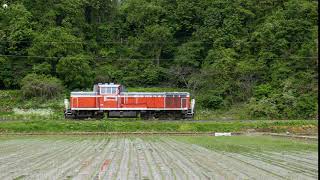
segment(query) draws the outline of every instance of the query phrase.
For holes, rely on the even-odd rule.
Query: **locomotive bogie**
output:
[[[135,111],[108,111],[108,117],[111,118],[115,117],[116,118],[137,118],[139,114],[139,112]]]

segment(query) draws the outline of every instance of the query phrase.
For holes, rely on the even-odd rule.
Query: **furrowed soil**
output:
[[[249,137],[245,136],[237,137],[217,137],[201,136],[193,137],[159,136],[36,136],[0,136],[0,179],[193,179],[318,179],[318,143],[314,142],[261,136]]]

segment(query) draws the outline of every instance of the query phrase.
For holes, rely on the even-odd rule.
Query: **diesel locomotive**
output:
[[[160,119],[178,119],[193,118],[195,110],[195,100],[190,98],[190,93],[186,92],[127,92],[123,85],[111,83],[101,83],[94,85],[92,92],[71,92],[70,96],[70,100],[65,99],[65,108],[64,113],[66,118],[72,118],[76,119],[85,118],[103,118],[105,115],[109,118],[131,117],[135,118],[139,117],[143,119],[151,119],[155,118]]]

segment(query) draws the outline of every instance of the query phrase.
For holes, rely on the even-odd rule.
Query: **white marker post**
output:
[[[226,132],[222,133],[215,133],[215,136],[231,136],[231,133],[230,132],[224,133]]]

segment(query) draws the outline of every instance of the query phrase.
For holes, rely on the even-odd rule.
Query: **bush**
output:
[[[271,85],[267,84],[264,84],[260,85],[254,88],[254,96],[259,99],[264,98],[262,97],[267,97],[272,93],[272,89]]]
[[[143,81],[143,84],[148,85],[152,85],[159,84],[159,82],[163,82],[165,77],[165,73],[164,70],[160,67],[155,66],[151,65],[150,65],[146,67],[143,72],[140,76],[140,77]]]
[[[13,107],[17,107],[19,99],[21,99],[21,93],[17,90],[0,90],[0,112],[9,112],[11,111]]]
[[[251,98],[248,108],[250,116],[256,118],[261,118],[265,117],[273,119],[277,117],[279,113],[276,105],[275,102],[271,101],[273,100],[269,98],[263,98],[259,100],[255,99],[256,98]]]
[[[295,117],[306,118],[306,119],[313,118],[317,118],[318,114],[318,106],[317,97],[307,94],[299,97],[295,103],[294,102]]]
[[[197,98],[199,103],[201,107],[208,108],[217,109],[221,108],[224,104],[223,102],[224,102],[222,97],[220,96],[209,94],[208,95],[198,96]]]
[[[272,118],[295,119],[300,118],[305,119],[312,119],[317,118],[318,114],[317,113],[318,109],[317,96],[310,94],[301,95],[297,97],[290,93],[285,92],[281,94],[272,94],[269,98],[265,97],[261,99],[252,98],[249,103],[248,110],[251,117],[263,117]]]
[[[31,74],[29,74],[23,78],[21,82],[21,88],[23,95],[25,98],[38,97],[47,98],[47,99],[55,97],[63,93],[64,88],[63,87],[62,82],[58,79],[54,77],[43,75]]]

